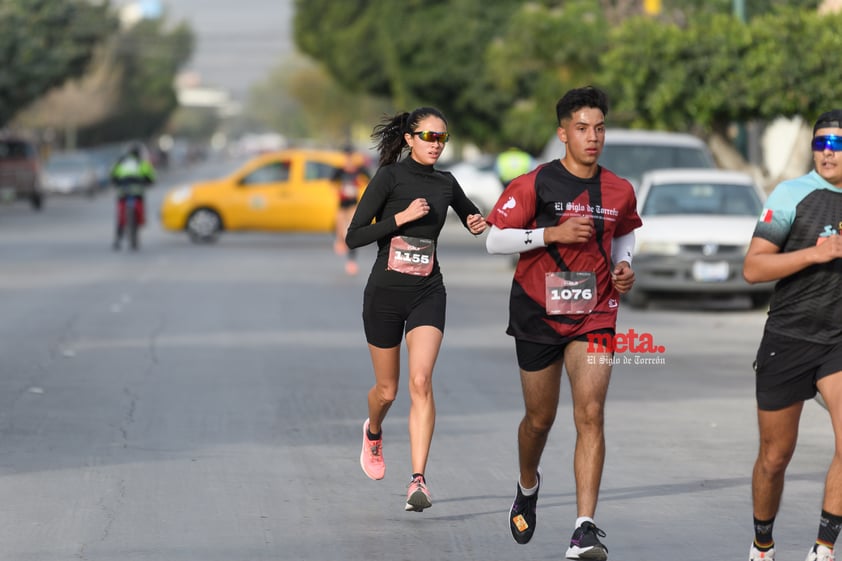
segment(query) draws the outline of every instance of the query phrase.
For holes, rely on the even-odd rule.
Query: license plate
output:
[[[693,265],[692,272],[694,280],[702,282],[721,282],[727,280],[729,275],[729,266],[727,262],[714,262],[696,261]]]

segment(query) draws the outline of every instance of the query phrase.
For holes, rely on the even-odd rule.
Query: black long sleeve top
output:
[[[346,243],[349,248],[357,248],[377,241],[378,251],[368,282],[378,286],[394,288],[419,288],[433,282],[442,283],[437,250],[431,274],[427,277],[405,274],[387,269],[390,243],[393,236],[409,236],[431,239],[437,247],[438,238],[447,217],[448,207],[452,207],[466,228],[468,215],[481,213],[474,203],[470,201],[452,174],[419,163],[408,157],[398,162],[381,167],[369,183],[357,207],[346,236]],[[405,210],[416,198],[425,198],[431,209],[426,216],[398,227],[394,215]]]

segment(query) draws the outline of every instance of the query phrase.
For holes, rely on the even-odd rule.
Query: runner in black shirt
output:
[[[373,138],[377,139],[381,166],[364,192],[348,230],[346,242],[351,249],[378,242],[378,253],[364,293],[363,316],[364,326],[375,374],[375,384],[368,393],[369,418],[363,424],[363,442],[360,461],[366,476],[381,480],[386,472],[382,449],[382,423],[397,394],[400,368],[400,344],[405,331],[408,355],[410,405],[409,426],[412,472],[405,509],[420,512],[432,505],[424,475],[435,422],[435,410],[432,389],[432,373],[442,341],[445,321],[446,294],[436,252],[437,240],[446,220],[448,208],[452,207],[466,228],[476,235],[486,230],[485,220],[450,173],[438,171],[434,167],[449,138],[445,117],[435,108],[423,107],[386,120],[374,129]],[[407,147],[410,156],[398,162],[398,158]]]
[[[842,222],[842,108],[821,114],[813,128],[812,150],[814,170],[805,175],[782,183],[776,187],[765,203],[745,258],[743,275],[748,282],[777,281],[756,359],[756,392],[760,445],[753,471],[752,488],[755,538],[750,549],[749,561],[774,561],[773,526],[783,492],[785,471],[795,451],[799,422],[804,402],[820,393],[829,410],[835,439],[835,452],[827,474],[817,539],[808,553],[807,561],[833,561],[835,544],[842,525],[842,318]]]

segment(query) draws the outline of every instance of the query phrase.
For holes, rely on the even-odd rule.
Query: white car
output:
[[[43,177],[42,181],[44,190],[52,194],[68,195],[73,194],[84,194],[92,197],[100,188],[100,183],[97,177],[97,170],[95,161],[88,154],[81,152],[59,152],[50,156],[43,168]]]
[[[494,170],[493,163],[482,165],[462,161],[443,168],[453,174],[468,197],[479,209],[483,216],[487,216],[503,192],[503,184]]]
[[[604,148],[599,160],[600,165],[629,180],[636,189],[644,173],[652,169],[675,168],[716,168],[715,162],[705,143],[698,137],[685,133],[643,130],[613,129],[606,129]],[[548,142],[541,155],[540,161],[544,162],[563,157],[565,153],[564,144],[554,135]]]
[[[774,283],[748,284],[742,277],[743,261],[756,224],[761,214],[765,194],[749,174],[724,170],[698,169],[665,169],[649,171],[643,175],[638,191],[638,210],[644,225],[635,232],[636,241],[633,262],[636,282],[626,298],[633,307],[644,308],[653,297],[735,296],[748,295],[755,308],[767,305]]]

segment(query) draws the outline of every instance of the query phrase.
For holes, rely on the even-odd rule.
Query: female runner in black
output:
[[[363,442],[360,461],[365,474],[372,479],[382,479],[385,473],[382,445],[382,423],[398,392],[401,341],[405,333],[408,357],[410,406],[409,427],[412,474],[404,510],[421,512],[433,504],[424,477],[435,421],[435,409],[432,386],[433,369],[441,346],[445,322],[446,294],[435,247],[451,206],[465,227],[476,236],[487,229],[486,221],[451,174],[434,168],[449,138],[446,121],[440,110],[423,106],[410,113],[401,113],[385,120],[375,127],[373,135],[380,155],[379,168],[362,196],[348,230],[346,242],[350,249],[377,242],[378,252],[364,292],[363,321],[376,381],[368,394],[368,417],[363,426]],[[409,156],[398,159],[408,148]]]

